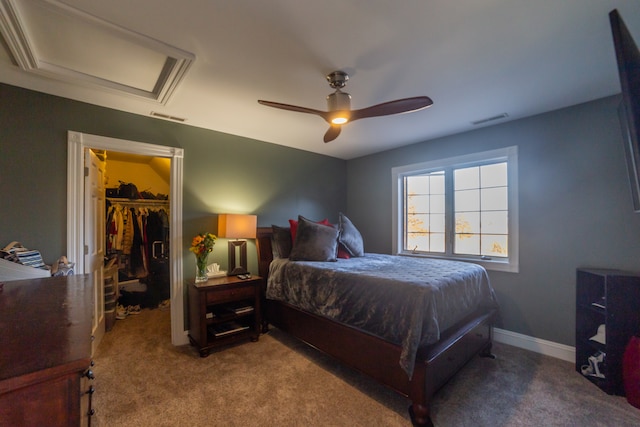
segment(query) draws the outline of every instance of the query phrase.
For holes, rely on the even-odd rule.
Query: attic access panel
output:
[[[165,104],[196,57],[192,54],[143,35],[128,30],[53,0],[0,0],[0,30],[18,66],[25,71],[78,83],[92,84],[104,88],[138,96]]]

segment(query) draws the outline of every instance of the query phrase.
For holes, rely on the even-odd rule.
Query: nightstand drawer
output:
[[[256,294],[256,290],[255,286],[249,286],[239,287],[235,287],[231,289],[219,290],[214,291],[210,291],[206,293],[206,303],[209,304],[214,303],[218,303],[222,301],[231,300],[235,300],[245,298],[255,298]]]

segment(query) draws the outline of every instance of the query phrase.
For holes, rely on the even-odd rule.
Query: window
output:
[[[394,252],[407,255],[439,257],[478,262],[488,269],[517,272],[518,268],[517,181],[517,146],[503,149],[419,164],[393,168],[394,204]]]

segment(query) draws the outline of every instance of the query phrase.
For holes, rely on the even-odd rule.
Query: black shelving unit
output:
[[[589,368],[585,377],[608,394],[624,395],[622,372],[622,361],[625,348],[631,337],[640,331],[640,274],[606,269],[578,269],[576,288],[576,371],[583,374],[583,367],[590,366],[589,357],[602,359],[598,366],[601,377],[596,376]],[[604,344],[593,339],[602,324],[606,332],[606,339]]]

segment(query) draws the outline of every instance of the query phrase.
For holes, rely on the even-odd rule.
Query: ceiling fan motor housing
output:
[[[329,111],[350,110],[351,106],[350,102],[351,98],[350,94],[336,90],[337,91],[327,96],[327,105]]]

